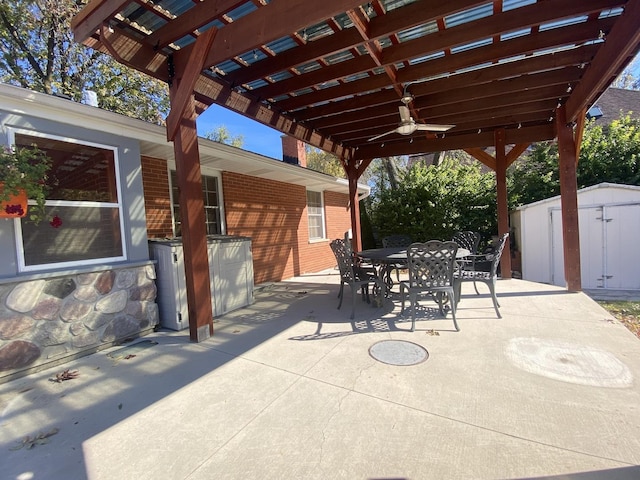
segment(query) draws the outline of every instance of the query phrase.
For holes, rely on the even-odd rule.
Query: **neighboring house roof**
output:
[[[631,112],[632,117],[640,119],[640,90],[634,90],[624,89],[609,87],[595,103],[593,108],[589,110],[588,115],[596,116],[596,122],[600,124],[609,124],[620,117],[621,112],[625,114]],[[597,107],[603,116],[598,116],[594,107]]]
[[[632,190],[636,191],[640,193],[640,186],[633,185],[619,184],[606,182],[602,182],[602,183],[582,188],[577,191],[578,195],[582,193],[598,189],[612,188],[619,189]],[[560,195],[552,197],[527,204],[519,206],[515,208],[516,211],[523,210],[546,203],[549,203],[557,201],[561,199]]]
[[[65,99],[32,91],[14,86],[0,83],[1,109],[24,115],[48,119],[52,121],[74,125],[81,125],[87,128],[138,140],[142,155],[164,159],[175,162],[173,144],[167,141],[166,131],[164,127]],[[331,191],[348,194],[348,183],[346,179],[339,178],[261,155],[199,137],[199,148],[201,165],[223,171],[231,172],[303,186],[310,189]],[[358,183],[358,192],[361,197],[366,197],[370,192],[370,186]]]

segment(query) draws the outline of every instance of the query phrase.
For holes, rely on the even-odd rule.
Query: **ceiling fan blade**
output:
[[[449,130],[454,127],[456,126],[454,125],[449,125],[429,124],[425,124],[417,123],[416,126],[417,126],[417,130],[425,131],[440,132],[444,132]]]
[[[397,131],[397,129],[394,129],[373,137],[370,138],[366,141],[372,141],[380,138],[384,136],[388,135]]]
[[[401,105],[397,108],[399,108],[399,112],[401,119],[402,123],[412,122],[413,120],[411,116],[409,108],[405,105]]]

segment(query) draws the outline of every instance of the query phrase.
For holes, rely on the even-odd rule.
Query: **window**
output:
[[[205,210],[206,231],[208,235],[219,234],[223,234],[222,221],[221,204],[219,184],[219,180],[217,176],[202,175],[202,182],[204,206]],[[181,227],[181,219],[179,201],[179,192],[177,176],[175,171],[171,171],[172,199],[172,203],[174,222],[174,235],[178,237],[182,236]]]
[[[36,225],[27,218],[19,220],[20,227],[17,231],[19,271],[29,271],[65,266],[103,263],[107,261],[125,260],[126,256],[119,185],[116,148],[80,142],[59,137],[31,134],[15,131],[12,141],[16,146],[25,147],[35,145],[53,160],[48,182],[51,188],[46,204],[47,218],[59,217],[63,225],[54,229],[46,218]]]
[[[325,239],[324,220],[324,213],[322,192],[308,191],[307,192],[307,206],[309,230],[309,239],[312,240]]]

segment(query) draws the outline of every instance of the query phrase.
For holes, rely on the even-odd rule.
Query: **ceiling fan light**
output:
[[[416,124],[414,123],[409,123],[411,124],[406,124],[398,126],[396,130],[396,132],[402,135],[408,135],[414,133],[416,130]]]

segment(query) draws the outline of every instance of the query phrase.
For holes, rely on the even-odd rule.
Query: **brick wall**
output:
[[[309,243],[305,187],[227,172],[223,172],[222,179],[226,218],[227,234],[247,236],[252,238],[255,284],[282,280],[293,276],[325,269],[335,265],[335,259],[327,241]],[[347,195],[329,192],[325,193],[325,203],[328,239],[341,238],[350,227]]]
[[[149,238],[164,238],[173,236],[168,173],[166,160],[147,157],[141,157],[143,179],[144,196],[147,224],[147,234]]]

